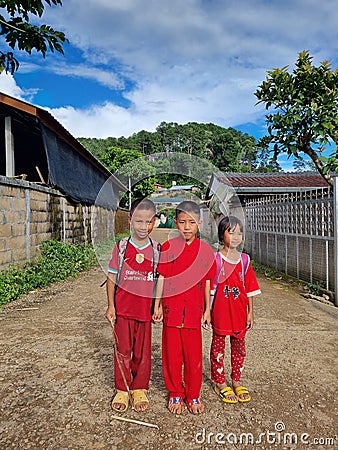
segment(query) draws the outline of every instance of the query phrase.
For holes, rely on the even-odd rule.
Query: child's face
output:
[[[224,246],[228,248],[235,249],[242,243],[243,238],[243,234],[241,230],[239,225],[237,224],[235,228],[232,230],[226,230],[224,233]]]
[[[175,224],[177,228],[188,244],[193,241],[198,231],[199,226],[201,223],[201,221],[197,215],[193,213],[180,212],[175,220]]]
[[[131,228],[131,234],[136,240],[141,241],[145,241],[148,237],[154,227],[155,219],[154,211],[150,210],[136,208],[129,220]]]

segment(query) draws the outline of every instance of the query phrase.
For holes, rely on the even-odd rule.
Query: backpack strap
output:
[[[219,283],[219,278],[222,266],[222,261],[221,257],[220,252],[217,251],[215,254],[216,269],[215,273],[213,289],[210,296],[210,308],[212,308],[213,301],[215,297],[217,289],[218,281]]]
[[[150,242],[152,247],[153,257],[153,273],[154,279],[157,275],[157,269],[159,262],[161,250],[161,244],[154,240],[152,240],[149,236],[149,240]]]
[[[241,253],[241,258],[242,270],[241,275],[242,273],[242,279],[244,288],[245,290],[245,276],[248,270],[248,269],[250,262],[250,257],[249,255],[245,253]]]
[[[116,296],[116,293],[119,283],[123,265],[125,258],[125,256],[130,239],[130,235],[129,237],[122,238],[118,243],[117,245],[118,251],[118,270],[115,283],[115,289],[114,293]]]
[[[214,290],[215,292],[218,284],[219,278],[219,277],[221,270],[222,266],[222,262],[220,252],[216,252],[215,254],[216,270],[214,282]]]

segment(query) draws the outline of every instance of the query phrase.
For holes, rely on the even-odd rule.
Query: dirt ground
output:
[[[204,330],[204,379],[201,396],[206,406],[206,413],[195,417],[186,410],[182,416],[174,416],[166,408],[167,398],[161,371],[161,325],[153,325],[153,369],[149,395],[151,403],[149,408],[144,414],[129,410],[123,417],[144,421],[157,425],[158,429],[115,420],[109,403],[114,392],[112,380],[112,337],[111,328],[104,318],[106,303],[105,287],[99,287],[106,277],[101,268],[95,268],[77,278],[28,295],[4,308],[0,315],[1,354],[0,379],[0,449],[51,449],[55,450],[88,449],[249,449],[299,449],[303,448],[328,449],[338,448],[337,429],[337,326],[338,308],[303,298],[288,285],[259,277],[262,294],[255,299],[255,327],[247,336],[247,356],[242,381],[251,391],[252,401],[245,404],[226,405],[214,394],[209,378],[209,364],[208,357],[211,335]]]

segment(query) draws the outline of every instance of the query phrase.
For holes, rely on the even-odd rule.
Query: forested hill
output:
[[[163,122],[157,127],[155,132],[141,131],[129,137],[109,137],[105,139],[89,138],[78,138],[79,142],[106,166],[109,170],[113,171],[117,169],[117,162],[126,162],[146,155],[164,152],[179,152],[194,155],[208,160],[224,172],[264,172],[280,170],[278,164],[269,157],[268,150],[258,143],[254,137],[231,128],[225,128],[211,123],[207,124],[192,122],[183,125]]]

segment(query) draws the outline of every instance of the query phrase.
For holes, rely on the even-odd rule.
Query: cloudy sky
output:
[[[154,131],[161,121],[183,123],[191,121],[213,123],[226,127],[230,126],[258,137],[265,135],[264,107],[256,105],[255,91],[265,78],[268,70],[289,65],[291,71],[300,51],[309,50],[315,64],[330,59],[333,68],[338,68],[338,9],[337,0],[175,0],[64,0],[62,7],[46,7],[42,21],[65,33],[71,43],[64,46],[65,56],[50,53],[44,60],[39,54],[28,55],[18,53],[21,62],[20,71],[13,76],[0,74],[0,91],[47,109],[58,120],[76,137],[89,137],[128,136],[140,130]]]

